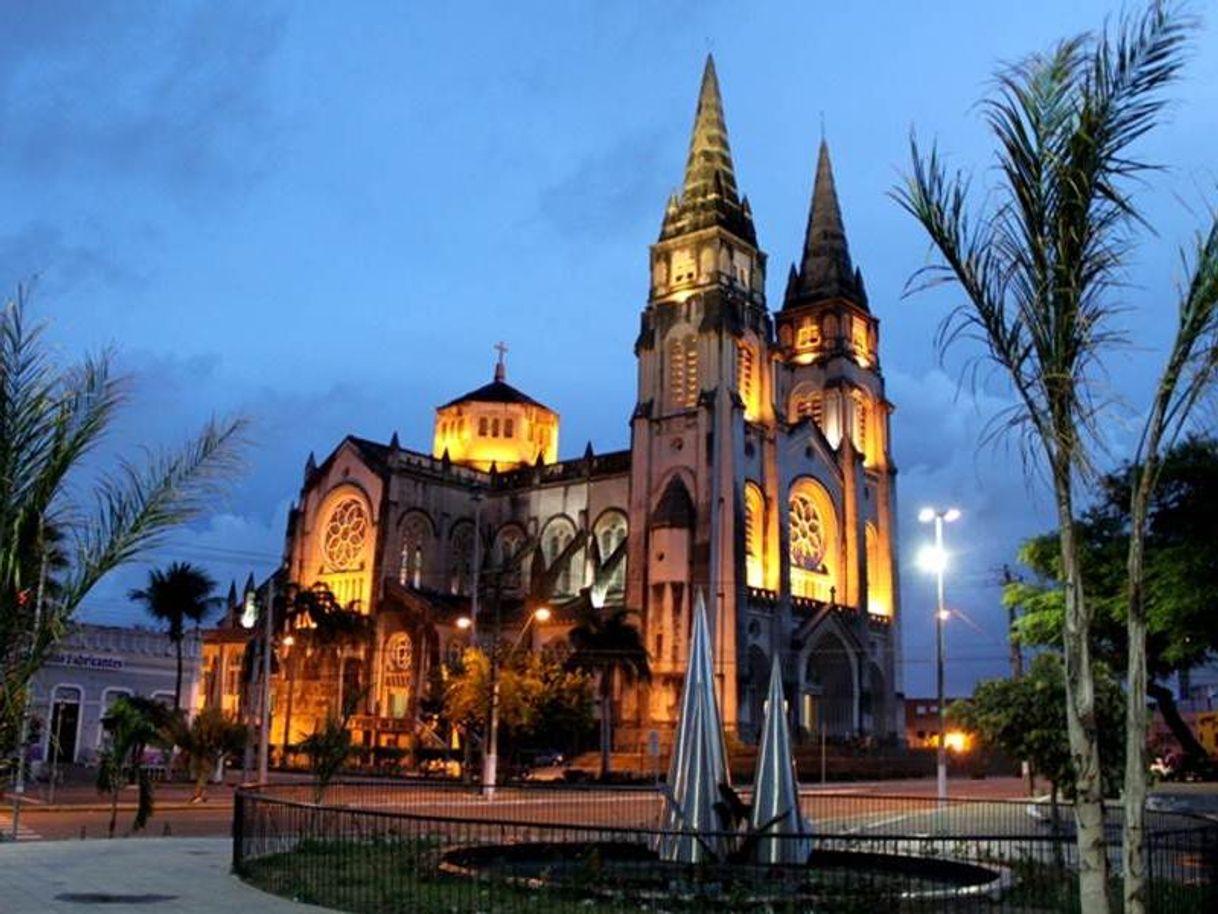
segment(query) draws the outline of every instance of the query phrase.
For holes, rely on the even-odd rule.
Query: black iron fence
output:
[[[353,781],[329,786],[318,803],[309,785],[241,790],[236,797],[233,860],[234,871],[267,891],[336,909],[357,912],[525,912],[538,914],[697,910],[874,911],[880,905],[899,911],[1076,911],[1072,812],[1064,805],[1057,820],[1042,803],[990,800],[949,800],[822,792],[804,793],[800,805],[813,824],[813,839],[800,845],[798,857],[810,850],[806,866],[759,866],[750,862],[757,835],[739,832],[685,836],[657,828],[663,798],[656,790],[558,787],[499,788],[492,799],[458,785]],[[1151,910],[1187,914],[1218,911],[1218,823],[1181,814],[1150,813],[1147,839]],[[658,846],[684,837],[703,845],[708,863],[693,866],[662,861]],[[1111,860],[1119,862],[1120,819],[1114,809],[1108,826]]]

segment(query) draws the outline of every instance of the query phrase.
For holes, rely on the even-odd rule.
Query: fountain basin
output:
[[[700,904],[719,900],[726,904],[802,901],[814,904],[845,896],[883,900],[929,900],[984,896],[997,897],[1013,882],[1007,868],[939,857],[825,848],[816,849],[805,864],[685,863],[663,860],[646,844],[627,841],[539,842],[451,847],[441,855],[440,871],[453,876],[499,880],[532,888],[567,888],[592,897],[628,897],[643,900],[683,901]]]

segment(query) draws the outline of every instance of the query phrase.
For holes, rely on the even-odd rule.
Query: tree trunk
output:
[[[1143,585],[1145,524],[1135,507],[1128,555],[1127,670],[1126,747],[1123,808],[1124,818],[1122,850],[1124,914],[1144,914],[1146,907],[1145,807],[1147,791],[1147,737],[1149,726],[1146,694],[1147,690],[1146,623]]]
[[[181,706],[180,700],[183,671],[183,659],[182,638],[180,637],[175,641],[176,653],[176,673],[174,697],[174,709],[175,713],[180,710]]]
[[[1072,512],[1070,467],[1058,465],[1055,469],[1054,479],[1058,505],[1060,545],[1065,589],[1065,622],[1063,636],[1065,663],[1067,730],[1076,783],[1074,808],[1077,834],[1080,898],[1082,914],[1108,914],[1112,909],[1109,885],[1109,868],[1104,830],[1104,813],[1091,652],[1089,637],[1090,618],[1087,612]]]
[[[601,780],[606,780],[610,774],[611,764],[611,745],[612,741],[611,732],[612,670],[607,668],[602,672],[601,695],[601,757],[600,776]]]
[[[1180,744],[1185,755],[1191,762],[1204,764],[1208,762],[1208,753],[1181,715],[1170,688],[1148,680],[1146,687],[1148,694],[1155,702],[1172,734]]]

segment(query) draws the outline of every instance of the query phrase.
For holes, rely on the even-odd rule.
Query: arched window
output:
[[[523,571],[525,564],[525,557],[522,553],[525,543],[525,533],[517,526],[507,526],[501,530],[496,539],[494,555],[495,568],[502,573],[501,583],[505,593],[514,594],[519,592],[523,585]]]
[[[697,338],[692,334],[674,337],[669,344],[668,380],[669,384],[669,407],[673,410],[688,409],[696,406],[699,393],[699,372]]]
[[[869,439],[868,432],[869,412],[867,398],[861,393],[856,391],[853,395],[854,413],[853,434],[855,449],[864,456],[865,462],[870,463],[866,458]]]
[[[882,546],[877,529],[873,523],[869,522],[865,526],[865,543],[867,586],[867,606],[870,613],[878,615],[892,615],[892,591],[888,557]]]
[[[792,594],[832,603],[840,596],[836,592],[837,546],[837,519],[832,500],[823,486],[808,477],[797,481],[791,490],[788,507],[790,577]]]
[[[752,482],[746,482],[744,492],[745,524],[745,548],[746,582],[749,587],[761,588],[765,587],[765,554],[764,550],[765,532],[765,500],[759,486]]]
[[[457,524],[454,528],[449,540],[448,571],[450,593],[467,595],[471,592],[474,544],[474,534],[473,525],[466,520]]]
[[[756,360],[753,348],[747,343],[741,340],[737,349],[737,386],[739,395],[744,405],[745,420],[755,420],[758,414],[759,394],[757,376]]]
[[[575,536],[575,529],[570,520],[560,517],[551,520],[543,530],[542,541],[545,563],[548,571],[555,571],[553,595],[569,595],[572,591],[572,573],[573,557],[568,557],[563,563],[561,569],[555,567]]]
[[[399,574],[399,583],[404,586],[419,588],[423,579],[425,556],[430,545],[431,533],[431,524],[425,516],[416,512],[408,515],[402,526],[402,539]]]
[[[823,430],[824,414],[824,398],[822,393],[806,387],[796,389],[791,398],[790,411],[790,422],[794,424],[804,419],[811,418],[816,425]]]
[[[604,565],[626,539],[628,527],[625,514],[615,510],[602,514],[595,524],[593,534],[596,539],[601,564]],[[626,559],[624,554],[614,568],[609,580],[599,582],[610,592],[620,592],[624,590],[626,577]]]

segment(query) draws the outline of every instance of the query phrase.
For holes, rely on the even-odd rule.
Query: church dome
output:
[[[505,347],[501,343],[493,381],[442,405],[436,411],[433,455],[438,458],[446,456],[453,462],[486,471],[493,467],[502,471],[542,462],[551,464],[557,460],[558,414],[506,382]]]

